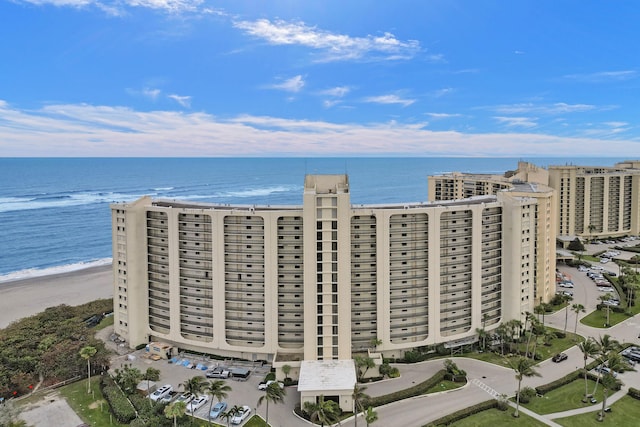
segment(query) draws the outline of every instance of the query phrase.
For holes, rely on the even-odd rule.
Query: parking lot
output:
[[[265,408],[257,408],[257,401],[265,392],[258,390],[258,384],[263,381],[266,375],[270,370],[270,365],[263,365],[259,362],[253,363],[249,362],[213,360],[199,356],[180,355],[178,363],[170,363],[163,359],[156,361],[146,357],[146,350],[139,350],[128,355],[119,357],[112,362],[112,370],[127,365],[137,368],[143,373],[150,367],[161,370],[160,379],[157,383],[158,388],[166,384],[170,384],[175,392],[173,399],[177,399],[184,390],[182,384],[189,379],[196,376],[205,376],[206,370],[221,366],[229,368],[247,368],[251,373],[246,379],[238,378],[239,379],[229,378],[225,380],[232,389],[228,394],[228,398],[224,400],[227,404],[227,411],[234,406],[248,406],[251,410],[251,414],[247,419],[260,410]],[[195,411],[195,416],[204,420],[208,419],[209,410],[212,396],[208,396],[209,400]],[[286,400],[298,399],[296,393],[290,393]],[[226,421],[216,419],[218,423],[226,425]],[[217,404],[217,399],[213,398],[213,405]],[[191,362],[185,365],[184,360]]]

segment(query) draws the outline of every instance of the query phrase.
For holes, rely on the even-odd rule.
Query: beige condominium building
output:
[[[519,319],[541,301],[546,301],[555,293],[554,265],[553,191],[536,184],[515,183],[496,193],[464,199],[390,205],[352,205],[347,175],[307,175],[304,181],[303,206],[231,206],[142,198],[132,203],[112,204],[115,332],[127,340],[131,347],[151,341],[166,342],[183,349],[254,360],[286,361],[298,367],[305,361],[343,361],[368,350],[373,339],[379,341],[377,352],[389,357],[401,357],[405,350],[430,345],[474,340],[477,328],[493,329],[506,320]]]
[[[566,165],[549,167],[549,183],[558,193],[557,209],[558,215],[558,234],[569,238],[578,237],[585,239],[615,237],[640,234],[640,161],[624,161],[616,164],[612,167]]]
[[[522,216],[522,224],[531,222],[535,231],[532,244],[535,248],[535,255],[526,261],[534,271],[533,283],[535,304],[549,301],[555,293],[556,245],[557,222],[556,207],[557,193],[548,185],[549,177],[547,170],[526,162],[518,162],[518,170],[506,172],[502,175],[482,174],[475,174],[454,172],[441,175],[428,177],[428,193],[429,201],[433,203],[450,200],[463,200],[480,196],[493,195],[500,195],[504,198],[534,198],[537,202],[532,208],[531,217]],[[513,223],[518,223],[515,217]]]

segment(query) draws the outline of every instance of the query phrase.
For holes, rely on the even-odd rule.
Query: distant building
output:
[[[625,161],[610,167],[571,166],[549,166],[549,183],[558,193],[557,213],[558,217],[558,235],[572,237],[577,236],[587,240],[640,234],[640,161]]]

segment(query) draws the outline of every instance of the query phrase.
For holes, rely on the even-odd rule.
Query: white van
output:
[[[173,391],[173,387],[171,385],[167,384],[168,385],[164,385],[155,391],[151,394],[150,399],[153,401],[157,401],[162,398],[169,394]]]

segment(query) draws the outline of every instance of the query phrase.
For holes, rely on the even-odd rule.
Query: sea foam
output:
[[[26,269],[9,273],[4,275],[0,275],[0,283],[4,283],[19,280],[29,279],[37,277],[41,277],[51,275],[60,274],[101,266],[112,264],[112,258],[104,258],[95,260],[70,264],[38,269]]]

